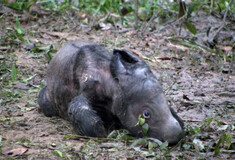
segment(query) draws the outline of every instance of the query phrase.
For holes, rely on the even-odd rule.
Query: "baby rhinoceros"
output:
[[[99,45],[93,43],[85,42],[71,41],[58,51],[51,61],[48,67],[46,81],[46,86],[42,88],[39,94],[38,102],[41,110],[47,116],[59,116],[71,122],[77,134],[86,136],[97,137],[105,137],[111,130],[122,128],[126,129],[134,136],[143,137],[141,125],[137,125],[139,115],[144,118],[149,127],[147,136],[159,139],[163,141],[167,141],[171,144],[177,143],[183,137],[183,123],[172,108],[168,106],[166,99],[160,84],[146,63],[140,58],[129,51],[116,49],[111,53]]]

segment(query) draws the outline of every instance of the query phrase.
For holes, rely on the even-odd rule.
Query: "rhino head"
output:
[[[162,141],[167,141],[171,144],[177,143],[183,136],[183,123],[172,108],[168,106],[167,101],[162,88],[160,84],[157,79],[151,71],[148,65],[141,59],[132,53],[128,51],[124,50],[114,50],[114,54],[111,63],[111,73],[113,77],[120,87],[122,91],[122,105],[118,108],[115,109],[116,114],[120,120],[123,126],[128,130],[135,136],[143,136],[142,130],[141,126],[136,125],[138,121],[138,117],[140,116],[145,119],[145,123],[147,123],[149,127],[147,134],[148,137],[156,138]]]

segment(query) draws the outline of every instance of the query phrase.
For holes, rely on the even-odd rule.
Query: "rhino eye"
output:
[[[144,110],[143,115],[143,117],[147,119],[150,118],[150,112],[146,110]]]

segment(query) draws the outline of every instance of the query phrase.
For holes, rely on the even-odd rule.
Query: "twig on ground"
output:
[[[175,79],[171,85],[164,91],[166,96],[167,94],[168,96],[168,93],[171,89],[174,84],[176,84],[177,80]],[[178,74],[178,73],[177,72],[177,74]]]
[[[203,120],[192,119],[182,118],[182,120],[186,122],[186,121],[189,122],[201,122]]]
[[[147,23],[145,23],[142,25],[140,30],[142,31],[140,32],[143,37],[143,35],[144,33],[149,26],[153,23],[154,19],[156,19],[160,12],[163,11],[168,12],[174,14],[176,13],[174,12],[170,9],[168,7],[166,10],[166,6],[164,7],[160,4],[156,4],[159,8],[153,15]],[[168,22],[162,26],[164,26],[168,27],[165,25],[175,22],[179,20],[177,18],[176,20],[169,22]],[[156,31],[152,31],[154,32],[150,32],[152,33],[156,33]],[[179,19],[180,21],[181,19],[181,18]]]
[[[173,26],[174,30],[175,30],[175,26],[173,26],[174,25],[178,24],[179,22],[181,24],[186,21],[185,20],[187,17],[186,13],[185,15],[179,18],[174,20],[174,21],[171,21],[164,24],[163,26],[165,26],[165,27],[172,27]],[[159,30],[158,31],[154,31],[153,33],[156,33],[159,32]],[[176,31],[173,31],[176,32]]]
[[[118,30],[112,30],[113,33],[124,33],[128,32],[132,30],[131,28],[126,28],[128,29]]]
[[[135,27],[137,30],[138,26],[138,0],[135,0]]]
[[[223,20],[221,26],[216,30],[218,31],[213,32],[215,33],[210,35],[212,36],[209,36],[208,40],[207,40],[210,45],[213,45],[213,42],[218,33],[224,28],[227,15],[229,8],[229,7],[231,4],[233,0],[230,0],[224,15]]]
[[[160,11],[159,9],[158,11],[154,13],[154,14],[146,24],[147,25],[144,25],[140,28],[142,28],[141,31],[141,35],[143,35],[143,34],[146,30],[151,24],[155,18],[157,18],[158,15]]]

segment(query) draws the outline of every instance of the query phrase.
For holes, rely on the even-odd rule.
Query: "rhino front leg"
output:
[[[104,127],[103,122],[96,112],[90,105],[86,97],[82,96],[76,96],[71,102],[69,106],[68,113],[69,118],[77,134],[86,136],[95,137],[104,137],[106,136],[106,132]]]

